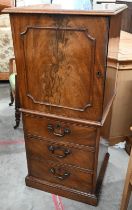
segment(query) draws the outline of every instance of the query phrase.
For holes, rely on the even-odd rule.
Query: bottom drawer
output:
[[[64,164],[60,164],[49,161],[42,161],[36,158],[37,159],[33,158],[35,159],[30,158],[29,160],[28,158],[29,175],[37,178],[43,180],[53,183],[63,185],[70,188],[74,188],[73,189],[85,192],[92,192],[92,187],[93,175],[87,171],[84,171],[78,168],[72,167],[73,166],[68,166]]]

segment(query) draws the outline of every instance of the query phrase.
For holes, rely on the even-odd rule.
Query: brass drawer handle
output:
[[[54,157],[55,156],[59,158],[63,158],[68,157],[66,156],[71,154],[71,151],[69,149],[59,146],[54,146],[50,145],[49,147],[48,145],[48,149],[53,155],[54,153]],[[55,154],[55,150],[56,152],[58,150],[59,152],[59,150],[63,152],[64,154],[63,155]]]
[[[54,126],[53,124],[48,124],[48,131],[51,132],[56,136],[62,137],[66,135],[71,133],[70,129],[69,128],[65,128],[61,127],[62,126],[58,124]]]
[[[60,169],[51,168],[49,169],[50,173],[51,173],[55,176],[54,177],[60,180],[64,180],[70,176],[70,173],[69,172],[65,172],[62,174],[60,174],[56,171]]]

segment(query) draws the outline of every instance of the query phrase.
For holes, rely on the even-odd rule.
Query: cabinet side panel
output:
[[[132,70],[128,70],[122,71],[124,70],[120,71],[119,71],[118,75],[117,94],[113,106],[112,118],[112,122],[110,132],[110,136],[111,140],[110,143],[112,144],[114,139],[117,139],[121,136],[124,141],[124,136],[130,136],[131,134],[130,128],[132,120],[132,99],[131,95],[132,91]]]
[[[109,38],[108,51],[107,66],[106,77],[105,88],[104,101],[104,105],[103,107],[104,111],[106,110],[110,103],[112,103],[112,99],[114,98],[116,91],[116,87],[117,69],[117,65],[118,54],[119,46],[120,34],[121,22],[121,18],[122,14],[117,14],[119,15],[113,16],[111,17],[109,21],[110,21]]]

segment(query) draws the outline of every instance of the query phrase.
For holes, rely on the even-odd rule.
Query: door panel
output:
[[[88,16],[82,17],[73,16],[39,15],[28,15],[28,22],[25,14],[24,13],[20,19],[20,26],[18,29],[14,23],[13,30],[15,31],[14,46],[18,49],[19,44],[19,51],[16,49],[16,60],[19,73],[18,81],[24,89],[20,92],[20,96],[22,103],[22,107],[31,110],[60,115],[69,117],[85,119],[97,121],[101,121],[102,111],[105,71],[108,33],[107,28],[107,18],[104,17],[96,18]],[[22,67],[21,65],[22,60],[24,65]],[[14,14],[14,19],[16,19]]]

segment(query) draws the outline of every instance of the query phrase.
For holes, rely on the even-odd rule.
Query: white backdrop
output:
[[[17,4],[18,8],[20,6],[25,6],[39,4],[43,4],[44,3],[48,4],[52,1],[48,0],[17,0]]]
[[[91,7],[91,2],[92,0],[53,0],[53,3],[56,4],[61,4],[62,6],[63,7],[69,9],[75,8],[78,9],[78,8],[81,9],[90,9]],[[43,4],[43,3],[47,4],[51,3],[51,0],[17,0],[17,6],[26,6],[30,5]],[[97,1],[95,0],[93,0],[93,2]]]

